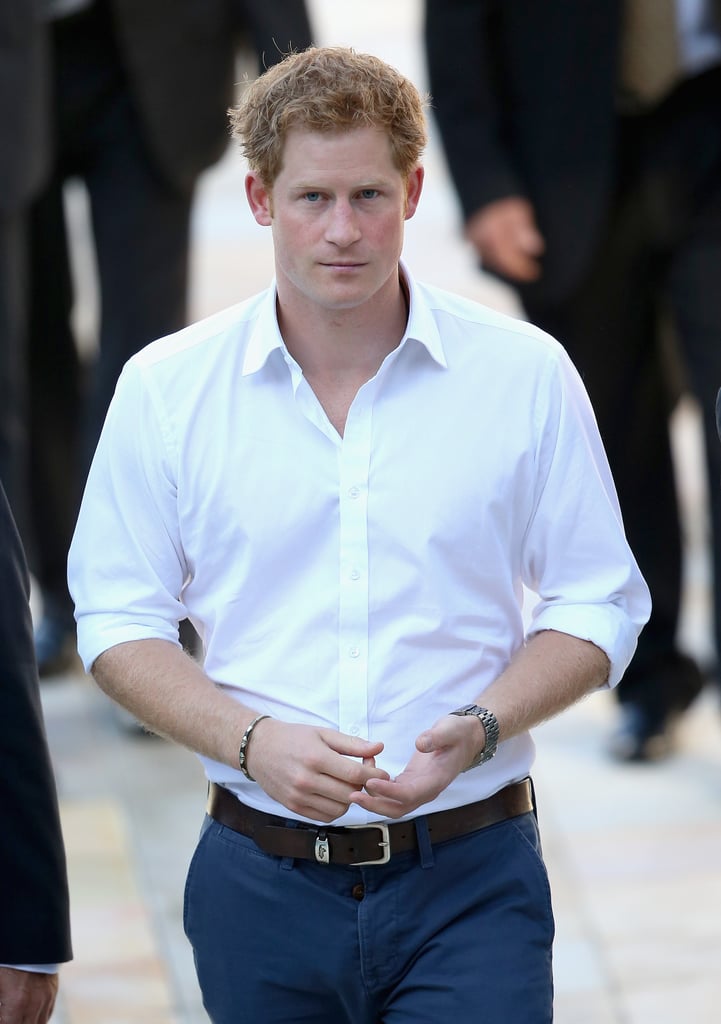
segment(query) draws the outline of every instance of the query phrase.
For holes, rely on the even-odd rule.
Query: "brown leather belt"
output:
[[[320,863],[352,866],[387,863],[392,855],[418,848],[414,820],[393,823],[377,823],[346,827],[300,823],[296,827],[288,826],[287,819],[251,808],[243,804],[228,790],[211,782],[207,807],[208,814],[219,823],[250,838],[265,852],[275,856],[314,860]],[[430,841],[436,843],[474,832],[507,819],[527,813],[534,808],[530,778],[510,785],[488,798],[468,805],[427,815],[426,819]]]

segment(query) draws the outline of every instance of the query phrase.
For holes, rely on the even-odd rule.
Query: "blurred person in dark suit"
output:
[[[27,514],[26,492],[27,450],[25,341],[26,337],[26,220],[29,204],[41,187],[48,168],[47,125],[47,42],[44,24],[32,4],[25,0],[9,0],[0,5],[0,134],[4,143],[0,146],[0,477],[13,507],[16,519],[25,527]]]
[[[669,752],[670,725],[701,691],[704,680],[700,666],[677,646],[682,573],[682,541],[668,421],[680,391],[676,370],[699,401],[703,418],[712,520],[715,642],[721,648],[721,491],[721,454],[716,439],[714,406],[721,373],[721,8],[719,0],[551,0],[541,5],[518,0],[426,0],[425,44],[436,118],[465,221],[465,231],[484,267],[516,288],[527,316],[562,341],[580,370],[592,400],[617,486],[628,536],[651,591],[655,608],[619,689],[620,721],[609,748],[620,760],[647,760]]]
[[[30,315],[31,502],[36,560],[32,567],[42,591],[44,611],[36,632],[36,649],[41,676],[67,667],[75,655],[75,630],[66,581],[66,558],[84,476],[120,371],[128,357],[152,340],[180,329],[187,321],[189,243],[192,205],[198,177],[224,153],[228,139],[226,111],[233,99],[238,35],[245,25],[268,63],[280,58],[280,48],[301,47],[310,43],[306,8],[296,0],[278,5],[218,0],[45,0],[50,20],[53,67],[53,171],[51,181],[32,211],[32,299]],[[71,321],[73,298],[62,188],[69,178],[81,178],[88,192],[99,288],[100,322],[96,357],[87,367],[80,359]],[[294,21],[286,32],[282,17],[287,14]]]
[[[258,72],[278,62],[281,56],[293,50],[303,50],[313,43],[314,31],[305,0],[230,0],[234,28],[240,35],[246,49],[255,54]]]
[[[43,1024],[50,1018],[57,993],[59,964],[71,959],[68,888],[65,859],[54,778],[44,728],[35,661],[29,599],[29,577],[21,543],[4,490],[0,484],[0,818],[4,824],[0,850],[0,875],[3,895],[0,916],[0,1020],[5,1024],[25,1021]]]

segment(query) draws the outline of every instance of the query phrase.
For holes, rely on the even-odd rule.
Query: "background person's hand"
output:
[[[0,967],[0,1024],[47,1024],[54,1007],[58,986],[58,975],[25,971],[13,968]]]
[[[545,249],[545,242],[537,226],[533,208],[529,201],[521,197],[509,197],[489,203],[472,216],[466,224],[465,235],[476,249],[484,268],[497,272],[512,280],[525,283],[537,280],[542,274],[541,258]]]

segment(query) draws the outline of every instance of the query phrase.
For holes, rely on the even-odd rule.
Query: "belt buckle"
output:
[[[350,866],[382,865],[388,863],[391,855],[389,827],[387,823],[369,823],[367,824],[349,825],[345,827],[351,830],[355,830],[375,828],[379,830],[380,836],[378,846],[382,851],[378,859],[357,862],[353,862]]]

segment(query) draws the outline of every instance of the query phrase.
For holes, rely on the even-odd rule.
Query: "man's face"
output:
[[[407,184],[393,162],[387,134],[368,126],[341,132],[322,133],[293,129],[286,138],[282,168],[270,193],[252,172],[245,181],[248,197],[257,222],[272,226],[280,301],[294,300],[330,311],[357,308],[373,301],[384,286],[397,287],[397,268],[402,249],[405,221],[415,213],[422,186],[423,169],[415,169]]]

